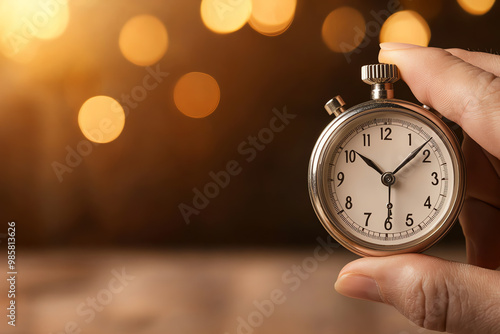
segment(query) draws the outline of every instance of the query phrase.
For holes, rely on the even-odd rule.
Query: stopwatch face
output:
[[[377,108],[360,112],[347,112],[330,124],[319,139],[311,160],[309,181],[312,201],[319,218],[330,233],[341,243],[352,251],[362,255],[386,255],[407,252],[421,251],[429,247],[446,233],[456,219],[463,200],[464,166],[456,138],[436,116],[405,109]]]

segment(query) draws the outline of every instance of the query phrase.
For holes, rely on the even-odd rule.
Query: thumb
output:
[[[469,265],[450,262],[420,254],[406,254],[387,257],[375,258],[365,258],[354,261],[343,268],[335,285],[336,290],[340,293],[349,297],[364,299],[381,302],[394,306],[397,310],[417,325],[431,330],[446,331],[452,333],[500,333],[500,272],[485,269]]]

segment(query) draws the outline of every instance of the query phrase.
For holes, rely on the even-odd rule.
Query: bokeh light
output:
[[[207,74],[199,72],[191,72],[181,77],[176,84],[174,90],[174,102],[179,111],[180,111],[187,116],[194,118],[202,118],[207,116],[214,112],[218,105],[220,100],[220,89],[216,80],[211,76]]]
[[[471,14],[476,15],[482,15],[486,13],[491,9],[495,2],[495,0],[457,0],[460,6],[466,11]]]
[[[252,12],[249,23],[252,28],[263,35],[272,36],[279,35],[286,31],[291,24],[294,18],[297,1],[295,0],[253,0],[253,5]]]
[[[431,36],[431,31],[425,19],[415,11],[407,10],[397,12],[390,16],[383,24],[380,34],[380,42],[393,42],[408,43],[423,46],[428,46]]]
[[[355,9],[350,7],[341,7],[331,12],[326,18],[322,27],[322,35],[324,43],[333,51],[341,53],[349,52],[357,48],[357,47],[363,40],[365,36],[365,21],[361,13]]]
[[[119,40],[119,46],[122,53],[125,58],[134,64],[141,66],[149,66],[159,61],[164,55],[168,47],[168,35],[167,30],[161,21],[156,17],[149,15],[140,15],[132,18],[124,25],[120,33]]]
[[[80,109],[78,116],[78,123],[81,130],[85,137],[90,140],[97,143],[108,143],[116,139],[122,133],[125,123],[125,114],[121,105],[113,98],[106,96],[96,96],[87,100]]]
[[[401,4],[404,9],[408,10],[412,10],[417,12],[423,17],[427,20],[435,19],[439,15],[443,8],[443,0],[417,0],[419,1],[411,0],[401,0]]]
[[[0,3],[0,37],[2,53],[6,56],[12,58],[21,53],[38,39],[54,39],[62,35],[68,26],[70,15],[67,2],[53,1],[46,2],[35,0],[2,0]]]
[[[242,28],[248,21],[252,12],[252,4],[251,0],[229,0],[225,1],[221,0],[202,0],[201,5],[201,16],[203,21],[207,28],[217,33],[224,34],[234,32]]]
[[[39,40],[34,40],[24,45],[20,46],[15,52],[10,52],[13,51],[9,48],[6,50],[1,49],[7,57],[16,62],[20,64],[28,64],[32,62],[36,57],[38,53],[41,44]]]

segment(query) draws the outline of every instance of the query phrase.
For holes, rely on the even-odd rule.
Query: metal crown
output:
[[[361,77],[364,82],[371,85],[375,84],[392,83],[397,82],[400,78],[400,74],[398,69],[396,65],[392,64],[374,64],[372,65],[366,65],[362,67],[361,73]]]

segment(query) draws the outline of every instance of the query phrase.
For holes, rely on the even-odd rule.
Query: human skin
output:
[[[500,56],[457,49],[445,49],[420,47],[415,45],[398,43],[381,43],[379,62],[396,64],[404,80],[421,103],[432,107],[444,116],[461,126],[465,133],[463,148],[467,166],[467,192],[460,220],[466,238],[467,258],[468,264],[451,262],[421,254],[407,254],[376,258],[363,258],[349,263],[341,271],[335,285],[337,292],[350,297],[382,302],[393,306],[414,323],[427,329],[457,333],[500,333],[500,272],[493,270],[500,266],[500,66]]]

